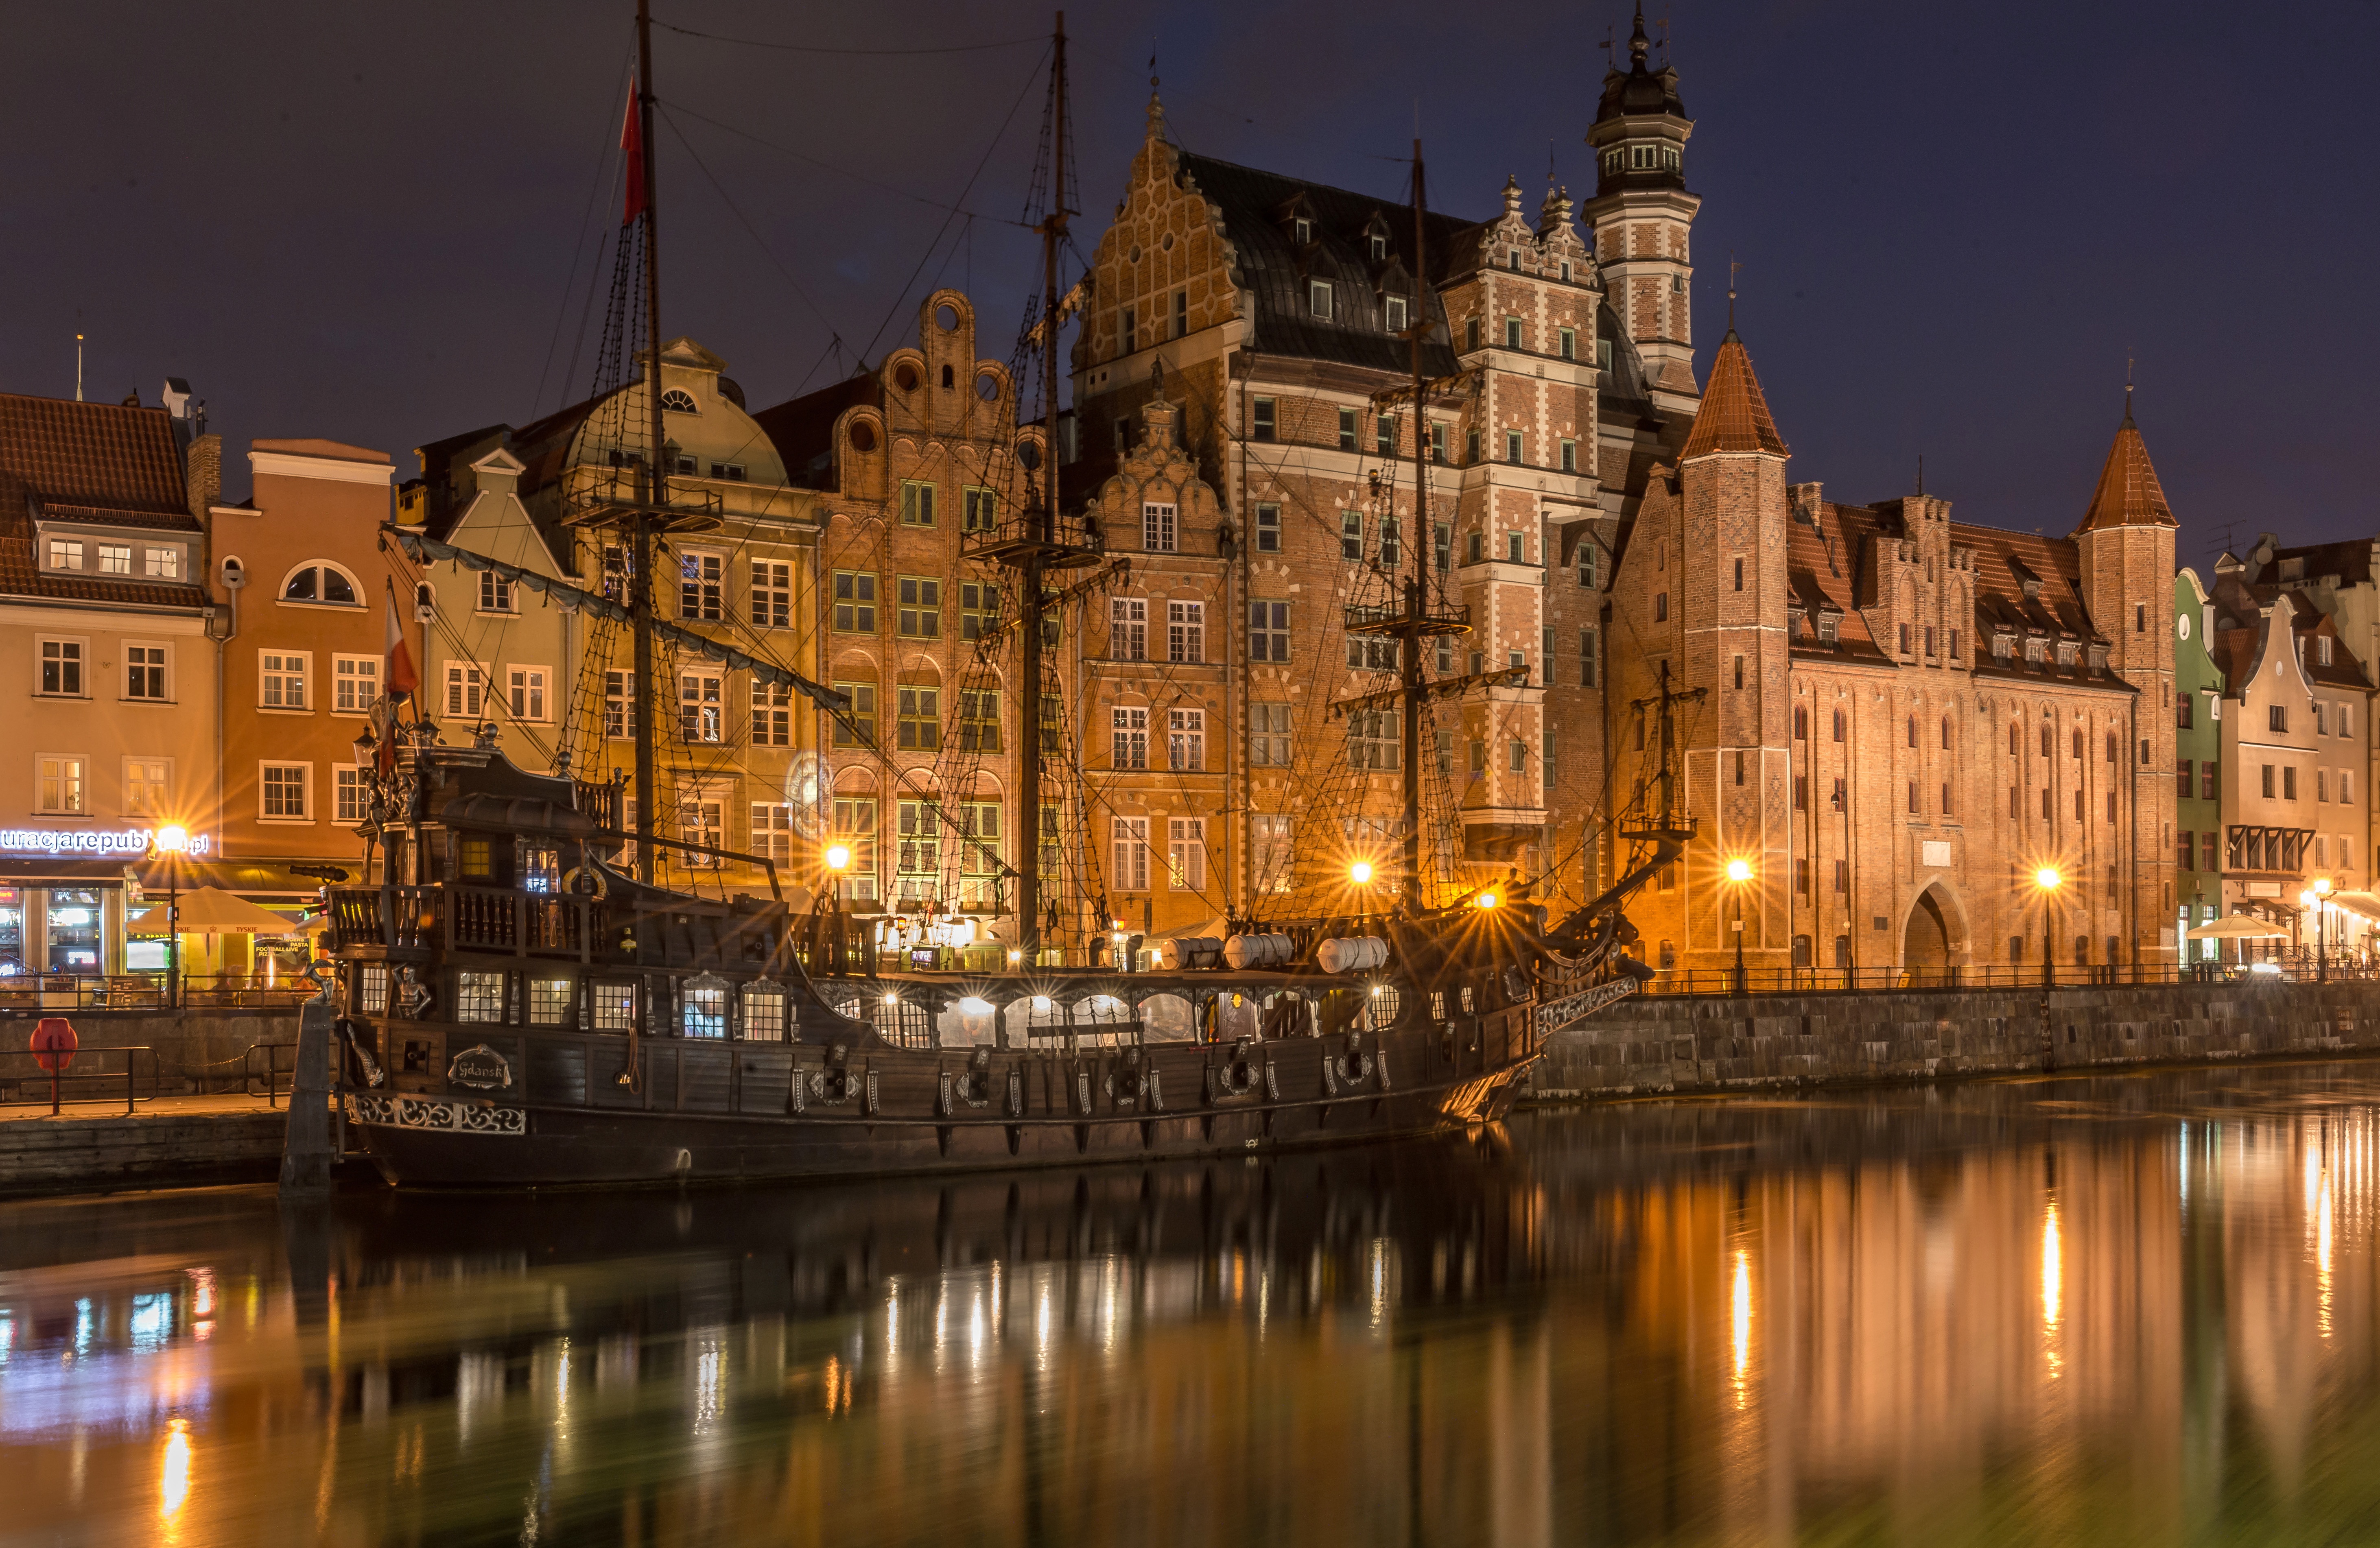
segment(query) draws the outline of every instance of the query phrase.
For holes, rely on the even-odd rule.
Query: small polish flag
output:
[[[386,598],[385,671],[384,692],[393,696],[410,695],[419,687],[418,672],[406,639],[395,599],[392,582]]]

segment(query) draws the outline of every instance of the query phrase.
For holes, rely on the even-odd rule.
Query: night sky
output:
[[[2138,417],[2184,529],[2180,558],[2204,564],[2230,527],[2302,541],[2373,534],[2370,436],[2376,166],[2369,74],[2380,45],[2375,6],[1721,5],[1669,6],[1692,138],[1699,366],[1725,331],[1728,254],[1742,260],[1738,319],[1802,478],[1853,502],[1910,491],[1917,466],[1963,520],[2064,534],[2082,511],[2120,412],[2127,355],[2137,357]],[[407,477],[420,441],[500,419],[518,424],[585,393],[594,368],[585,314],[596,238],[617,216],[614,146],[635,32],[629,4],[239,4],[19,7],[0,73],[8,146],[0,390],[71,395],[76,331],[88,333],[87,394],[155,402],[165,374],[189,378],[227,441],[228,492],[244,494],[247,438],[320,435],[392,451]],[[664,326],[723,355],[755,408],[823,383],[896,342],[936,280],[977,296],[988,355],[1007,357],[1038,257],[1019,216],[1039,124],[1046,10],[1020,4],[819,6],[669,0],[659,18],[702,32],[863,51],[1026,41],[982,51],[902,55],[790,52],[656,32],[658,90],[678,127],[661,128]],[[1582,200],[1595,181],[1583,142],[1621,5],[1475,4],[1406,10],[1345,4],[1102,5],[1070,16],[1084,250],[1102,228],[1142,133],[1152,44],[1174,137],[1194,151],[1401,199],[1417,109],[1435,207],[1485,219],[1512,172],[1536,205],[1551,165]]]

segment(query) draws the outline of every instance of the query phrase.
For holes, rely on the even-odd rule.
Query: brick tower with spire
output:
[[[2135,799],[2127,804],[2143,828],[2134,838],[2129,914],[2145,963],[2176,961],[2173,842],[2175,732],[2173,696],[2175,639],[2163,600],[2169,593],[2175,568],[2176,521],[2132,414],[2132,387],[2127,382],[2124,414],[2088,508],[2070,539],[2079,550],[2083,604],[2109,638],[2109,668],[2136,690],[2137,726],[2128,740]]]
[[[1641,3],[1637,8],[1626,71],[1614,65],[1606,76],[1596,118],[1586,138],[1597,157],[1597,191],[1581,211],[1594,233],[1594,248],[1608,284],[1610,305],[1643,358],[1647,375],[1666,408],[1692,414],[1694,381],[1691,307],[1693,270],[1689,237],[1701,198],[1687,189],[1683,175],[1684,148],[1694,124],[1685,115],[1674,67],[1652,68]]]

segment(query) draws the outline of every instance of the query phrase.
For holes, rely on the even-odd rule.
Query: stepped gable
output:
[[[1717,355],[1681,461],[1718,453],[1762,453],[1786,458],[1791,454],[1777,429],[1741,336],[1730,328]]]

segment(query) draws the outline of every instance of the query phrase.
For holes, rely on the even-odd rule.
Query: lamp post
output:
[[[852,865],[852,851],[848,845],[838,843],[828,846],[823,854],[830,907],[827,913],[840,915],[842,900],[841,889],[843,875]],[[841,971],[844,968],[845,946],[841,921],[836,919],[831,949],[832,971]]]
[[[178,861],[188,846],[188,833],[182,826],[170,824],[153,830],[151,841],[155,851],[164,857],[169,884],[168,920],[168,959],[166,981],[167,1009],[179,1009],[178,954]]]
[[[2043,899],[2045,927],[2044,982],[2046,986],[2054,985],[2054,947],[2056,932],[2054,905],[2057,890],[2063,884],[2060,873],[2054,866],[2044,866],[2035,871],[2034,881]]]
[[[1753,868],[1747,860],[1739,858],[1728,861],[1725,869],[1726,878],[1730,884],[1734,906],[1733,927],[1735,956],[1732,993],[1740,998],[1747,992],[1743,949],[1742,889],[1752,879]]]
[[[2316,901],[2317,954],[2318,962],[2317,976],[2318,982],[2326,982],[2326,944],[2327,927],[2330,907],[2328,900],[2334,889],[2332,879],[2326,877],[2319,877],[2313,881],[2313,889]]]

